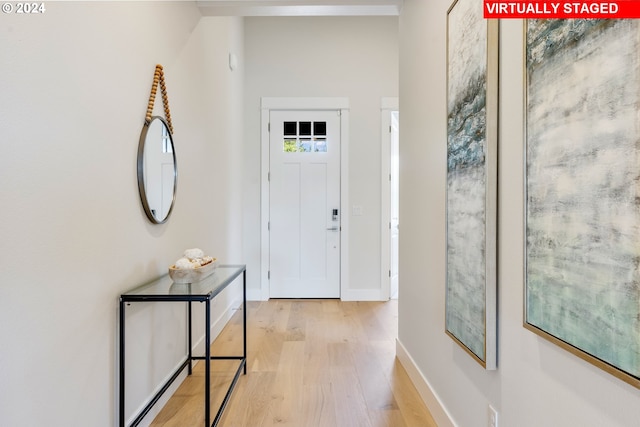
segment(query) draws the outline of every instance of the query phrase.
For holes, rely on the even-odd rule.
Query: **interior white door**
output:
[[[399,115],[398,111],[392,111],[391,116],[390,155],[391,159],[390,170],[390,196],[391,194],[390,226],[390,298],[398,298],[399,268],[398,269],[399,257]]]
[[[340,122],[339,111],[270,111],[270,196],[269,211],[270,253],[270,298],[340,298]]]

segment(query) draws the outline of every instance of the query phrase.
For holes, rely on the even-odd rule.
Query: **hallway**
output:
[[[395,338],[397,334],[397,300],[386,302],[342,302],[338,300],[273,300],[248,303],[248,374],[240,378],[220,424],[221,427],[256,427],[277,426],[310,427],[320,426],[333,427],[436,427],[435,423],[401,365],[395,359]],[[202,366],[201,362],[158,415],[151,426],[203,426]],[[237,312],[211,347],[213,355],[241,354],[242,342],[241,312]],[[213,363],[212,410],[213,414],[231,377],[232,362]]]

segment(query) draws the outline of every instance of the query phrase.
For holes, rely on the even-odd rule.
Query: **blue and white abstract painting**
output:
[[[482,2],[475,0],[457,0],[450,9],[448,15],[447,125],[447,240],[446,323],[446,332],[488,369],[495,369],[495,318],[496,314],[494,265],[495,261],[495,206],[489,206],[495,199],[495,168],[489,160],[493,155],[488,132],[490,120],[498,120],[494,111],[493,118],[488,119],[488,88],[489,84],[488,59],[488,25],[496,24],[483,18]]]
[[[635,386],[640,387],[640,44],[640,20],[528,20],[526,29],[527,81],[526,212],[526,256],[525,323],[527,327]]]

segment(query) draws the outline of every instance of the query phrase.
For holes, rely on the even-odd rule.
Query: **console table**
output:
[[[168,274],[150,283],[138,287],[120,295],[120,305],[119,320],[120,326],[119,347],[119,423],[120,427],[125,427],[125,336],[126,326],[125,307],[131,303],[140,302],[186,302],[188,309],[187,331],[188,343],[188,353],[185,361],[175,371],[151,400],[140,412],[131,423],[130,427],[137,426],[185,368],[189,369],[187,374],[192,375],[192,360],[204,360],[205,366],[204,406],[205,420],[205,427],[215,427],[219,422],[233,390],[239,378],[241,371],[246,375],[246,356],[247,352],[246,331],[246,265],[224,265],[216,268],[215,272],[211,275],[199,282],[187,284],[174,284]],[[210,350],[211,342],[211,301],[241,275],[243,282],[243,354],[239,356],[211,356]],[[210,366],[211,360],[238,360],[240,364],[214,419],[211,425],[210,394]],[[205,303],[205,356],[192,356],[192,345],[191,330],[192,326],[191,305],[194,301]]]

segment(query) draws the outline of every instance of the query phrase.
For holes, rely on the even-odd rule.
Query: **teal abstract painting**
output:
[[[446,332],[486,369],[496,369],[496,289],[495,264],[497,163],[496,158],[497,124],[497,22],[483,19],[482,3],[475,0],[457,0],[448,11],[447,70],[447,253],[446,300]]]
[[[640,20],[529,20],[526,24],[527,119],[526,123],[526,256],[525,323],[526,327],[629,383],[640,388],[640,129],[639,125],[640,95]]]

